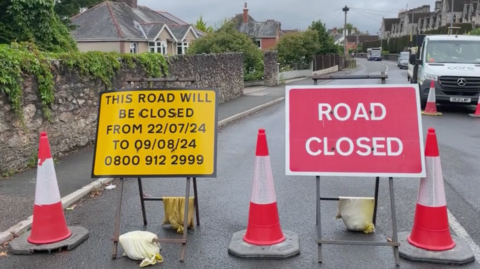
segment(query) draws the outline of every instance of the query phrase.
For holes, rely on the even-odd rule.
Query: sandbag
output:
[[[160,254],[160,249],[161,247],[157,237],[155,234],[147,231],[133,231],[120,235],[119,240],[120,244],[124,250],[123,256],[127,256],[129,258],[133,260],[143,260],[139,267],[143,267],[161,262],[163,262],[163,258]]]
[[[183,234],[183,229],[185,202],[185,197],[162,197],[163,200],[165,217],[164,218],[163,225],[170,224],[178,233]],[[194,225],[193,217],[194,209],[194,198],[190,196],[189,202],[188,217],[187,221],[188,227],[193,229]]]
[[[360,231],[366,233],[373,233],[375,230],[374,224],[372,222],[374,207],[374,202],[375,202],[373,197],[339,197],[338,207],[337,214],[335,220],[341,218],[349,231]]]

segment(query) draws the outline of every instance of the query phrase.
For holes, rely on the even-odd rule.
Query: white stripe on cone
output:
[[[273,180],[273,174],[271,168],[270,156],[256,156],[252,193],[251,198],[251,202],[257,204],[271,204],[276,202],[276,198]]]
[[[417,201],[417,204],[424,205],[422,206],[437,207],[446,206],[446,201],[444,187],[443,177],[441,164],[440,157],[431,157],[425,156],[426,164],[426,173],[427,177],[421,179]]]
[[[47,158],[41,164],[39,159],[37,170],[37,174],[36,181],[37,179],[35,194],[35,205],[50,205],[55,204],[61,201],[61,199],[55,171],[53,159],[51,158]]]
[[[435,87],[430,87],[429,93],[428,95],[427,102],[431,102],[436,103],[435,92]]]

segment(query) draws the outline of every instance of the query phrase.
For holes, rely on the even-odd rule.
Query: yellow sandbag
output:
[[[373,233],[375,230],[374,224],[372,222],[374,207],[374,202],[375,202],[373,197],[339,197],[338,210],[335,219],[342,218],[348,230],[353,231],[360,231],[366,233]]]
[[[123,256],[126,256],[133,260],[142,260],[140,267],[144,267],[150,265],[163,262],[163,258],[160,254],[160,244],[156,235],[150,232],[146,231],[133,231],[121,235],[119,238],[119,242],[124,250]]]
[[[185,197],[163,197],[164,209],[165,215],[163,225],[170,224],[177,232],[182,234],[183,232],[184,211],[185,207]],[[193,219],[194,207],[194,198],[190,197],[189,201],[188,220],[188,227],[193,229],[194,225]]]

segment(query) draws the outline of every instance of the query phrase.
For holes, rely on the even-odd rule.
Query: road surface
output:
[[[221,129],[218,138],[218,176],[212,179],[198,179],[200,211],[202,225],[189,234],[186,263],[179,263],[180,244],[163,244],[162,254],[165,260],[162,268],[260,268],[264,269],[323,268],[333,269],[344,268],[395,268],[392,249],[388,247],[346,246],[323,245],[324,262],[321,266],[317,263],[315,221],[315,178],[285,176],[284,124],[285,120],[284,102]],[[480,235],[478,231],[480,199],[478,192],[480,169],[478,162],[480,158],[480,122],[466,115],[465,111],[447,110],[442,117],[423,117],[424,133],[428,127],[436,127],[439,142],[448,207],[459,222],[450,223],[457,233],[462,226],[473,241],[473,247],[480,243]],[[258,128],[265,128],[269,146],[281,224],[283,228],[296,232],[300,238],[301,255],[282,261],[260,261],[240,259],[229,256],[227,252],[232,234],[246,228],[252,183],[256,140]],[[111,237],[113,233],[113,223],[118,192],[118,188],[95,197],[87,199],[66,214],[69,225],[80,225],[90,230],[90,238],[71,253],[67,253],[0,258],[0,268],[46,268],[50,269],[119,268],[135,268],[139,264],[126,258],[111,260]],[[385,179],[381,181],[376,232],[372,235],[354,235],[345,231],[345,226],[341,220],[335,220],[336,202],[322,202],[322,232],[325,239],[354,239],[384,241],[391,237],[390,206],[388,192],[388,183]],[[395,190],[399,231],[411,231],[419,180],[415,179],[395,179]],[[374,178],[326,178],[322,180],[322,196],[373,196]],[[143,229],[136,179],[127,179],[125,187],[121,233]],[[154,196],[183,195],[185,181],[181,179],[145,179],[144,184],[145,193]],[[358,61],[366,67],[355,74],[377,73],[388,68],[388,83],[405,83],[407,71],[398,69],[394,63]],[[149,224],[145,229],[164,237],[181,236],[161,227],[163,216],[163,204],[159,202],[147,202]],[[417,263],[412,263],[402,259],[400,268],[450,268],[449,266]],[[380,81],[346,80],[327,82],[333,84],[355,84],[380,83]],[[480,263],[474,262],[462,268],[480,268]],[[308,79],[297,84],[312,84]]]

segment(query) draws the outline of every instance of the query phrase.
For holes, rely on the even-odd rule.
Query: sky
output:
[[[345,0],[341,1],[331,0],[262,0],[250,1],[246,0],[248,5],[249,13],[255,20],[260,21],[269,19],[273,19],[281,22],[281,28],[285,30],[292,29],[305,29],[310,25],[313,20],[322,20],[328,28],[338,27],[343,27],[344,21],[344,14],[341,9],[346,5],[351,9],[347,14],[347,22],[353,25],[363,32],[367,31],[371,34],[377,34],[380,28],[382,17],[397,17],[399,9],[411,8],[429,4],[433,10],[435,0],[365,0],[361,1],[353,0]],[[138,4],[149,7],[154,10],[166,11],[193,25],[201,15],[208,25],[212,26],[217,25],[225,18],[231,18],[236,14],[243,13],[244,0],[176,0],[170,1],[148,0],[138,0]]]

